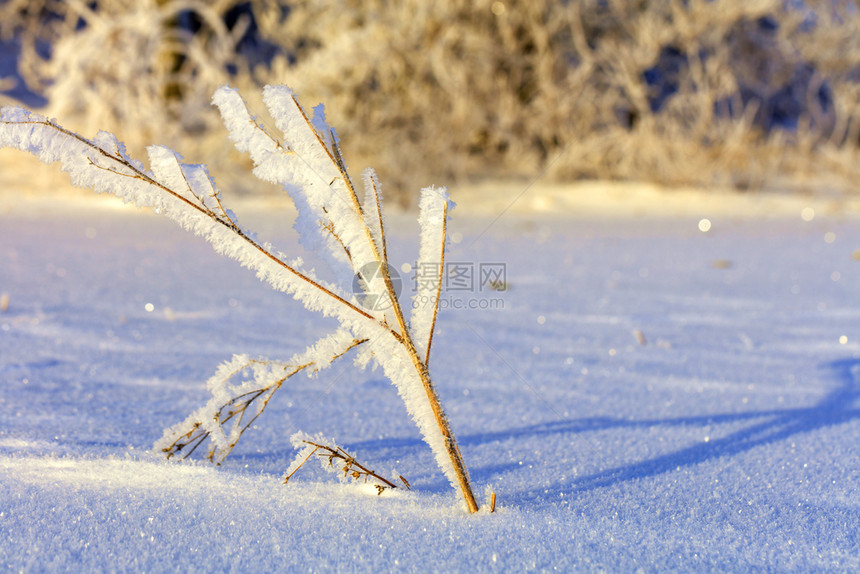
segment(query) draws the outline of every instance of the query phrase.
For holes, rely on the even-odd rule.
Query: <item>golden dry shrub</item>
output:
[[[827,184],[848,189],[856,175],[858,83],[858,12],[835,2],[811,2],[791,8],[776,0],[665,0],[659,1],[585,0],[577,2],[498,0],[419,2],[331,0],[327,2],[299,2],[281,24],[292,60],[282,59],[271,68],[276,77],[287,77],[313,99],[329,101],[332,116],[356,151],[358,161],[375,163],[388,181],[408,190],[432,174],[450,179],[548,175],[557,180],[596,178],[747,188]]]
[[[813,0],[799,4],[772,0],[443,0],[435,3],[416,0],[224,0],[204,3],[191,0],[106,0],[96,3],[11,0],[0,7],[0,32],[22,38],[21,75],[49,98],[48,114],[66,117],[74,128],[90,132],[95,127],[123,132],[131,143],[156,141],[183,146],[191,157],[217,155],[210,146],[222,141],[207,94],[226,81],[252,92],[251,85],[288,82],[311,101],[328,101],[329,114],[350,149],[349,164],[378,166],[390,197],[414,204],[412,191],[431,181],[547,177],[555,180],[608,179],[748,189],[813,187],[848,190],[856,179],[860,99],[860,10],[849,0]]]

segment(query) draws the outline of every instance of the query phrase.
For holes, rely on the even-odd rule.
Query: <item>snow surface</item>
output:
[[[506,264],[507,292],[443,292],[446,306],[485,306],[498,299],[503,309],[442,309],[430,364],[482,505],[491,490],[497,494],[498,512],[468,515],[383,373],[357,370],[347,358],[313,379],[291,378],[223,465],[165,462],[150,450],[165,428],[182,420],[208,400],[205,382],[234,352],[285,359],[334,328],[335,321],[318,317],[166,219],[110,203],[3,202],[0,211],[0,296],[8,294],[8,310],[0,313],[0,568],[12,571],[574,571],[795,571],[860,569],[860,327],[860,231],[855,218],[793,216],[758,219],[713,215],[707,233],[699,230],[704,213],[668,217],[554,217],[550,215],[456,216],[452,222],[451,262]],[[279,480],[296,453],[288,439],[297,431],[327,434],[378,473],[407,476],[414,490],[385,492],[339,482],[315,465],[307,465],[285,486]],[[235,208],[243,223],[288,253],[300,254],[290,212]],[[413,216],[394,216],[389,223],[389,252],[395,265],[416,260],[418,231]],[[405,273],[403,299],[409,301],[411,278]]]

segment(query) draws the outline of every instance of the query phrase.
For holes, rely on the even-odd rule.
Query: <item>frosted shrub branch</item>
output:
[[[32,153],[47,163],[59,162],[74,184],[117,195],[125,201],[160,212],[211,243],[216,251],[255,271],[259,279],[301,301],[306,308],[337,319],[341,328],[285,362],[251,359],[240,354],[221,366],[209,382],[210,401],[180,424],[169,429],[155,447],[169,457],[186,458],[208,441],[207,459],[222,463],[245,431],[257,420],[286,380],[299,373],[314,374],[354,348],[369,342],[356,359],[361,366],[373,359],[393,383],[447,478],[461,493],[470,512],[478,510],[462,457],[428,371],[443,269],[447,217],[451,205],[444,188],[424,188],[420,203],[420,264],[439,268],[439,275],[419,290],[420,299],[408,323],[389,274],[380,182],[370,169],[363,174],[364,194],[360,201],[338,146],[337,134],[327,123],[321,105],[309,117],[288,87],[266,86],[262,98],[284,139],[272,136],[250,112],[236,89],[220,87],[212,98],[236,147],[251,156],[254,176],[279,185],[289,192],[299,211],[296,226],[304,246],[326,257],[336,281],[329,284],[303,268],[300,260],[288,261],[270,246],[259,242],[224,204],[221,194],[205,166],[186,164],[173,150],[160,146],[148,147],[149,169],[127,155],[124,146],[111,133],[101,132],[91,141],[46,118],[20,108],[7,107],[0,110],[0,147],[12,147]],[[362,293],[348,296],[353,277],[358,280]],[[373,297],[382,297],[384,305],[365,305]]]

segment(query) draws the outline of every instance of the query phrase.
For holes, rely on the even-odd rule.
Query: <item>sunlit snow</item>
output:
[[[286,358],[333,329],[333,320],[319,318],[162,217],[132,210],[8,201],[0,215],[0,525],[0,565],[11,571],[512,571],[750,571],[848,571],[860,568],[860,322],[860,230],[854,217],[830,217],[823,211],[761,220],[708,213],[711,229],[700,232],[701,214],[618,218],[509,214],[490,226],[492,217],[462,215],[451,223],[463,240],[451,247],[450,262],[505,263],[505,290],[448,291],[449,300],[499,299],[502,308],[451,307],[440,312],[431,368],[482,505],[495,493],[498,511],[469,516],[383,374],[337,363],[314,379],[290,380],[222,466],[165,462],[151,448],[164,431],[207,401],[205,383],[215,366],[237,353]],[[325,433],[381,474],[406,476],[413,488],[383,492],[342,483],[315,464],[282,485],[281,477],[297,453],[289,439],[296,432]],[[285,212],[237,206],[242,221],[292,255],[302,254]],[[415,262],[418,253],[413,214],[391,216],[391,261]],[[405,302],[412,294],[414,269],[403,274]]]

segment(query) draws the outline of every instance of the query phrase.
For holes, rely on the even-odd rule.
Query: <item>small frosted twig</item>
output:
[[[291,465],[292,471],[284,477],[285,485],[303,465],[315,454],[328,460],[328,466],[332,467],[335,460],[339,461],[344,477],[350,477],[354,480],[364,479],[365,484],[372,478],[380,483],[372,485],[377,489],[377,495],[381,495],[386,488],[397,489],[397,485],[361,464],[351,455],[343,449],[337,446],[333,447],[307,440],[300,441],[314,448],[295,466]],[[407,489],[411,489],[408,481],[401,475],[400,480],[406,485]]]
[[[237,415],[239,420],[233,424],[238,430],[229,434],[235,438],[222,449],[213,443],[206,458],[213,462],[221,462],[232,450],[244,432],[252,425],[265,409],[275,392],[282,385],[284,381],[312,365],[312,363],[298,367],[267,387],[247,392],[232,398],[214,412],[213,417],[217,424],[222,427]],[[203,426],[200,421],[193,423],[192,428],[189,432],[181,435],[172,443],[161,449],[169,459],[178,454],[188,445],[196,442],[192,448],[181,455],[182,460],[188,458],[204,440],[211,435]],[[247,409],[263,395],[267,395],[262,402],[256,405],[256,412],[249,422],[243,425],[244,417]],[[194,433],[199,430],[199,434]]]
[[[332,144],[332,149],[337,165],[342,173],[347,173],[347,169],[344,161],[333,129],[329,129],[329,133],[331,138]]]
[[[42,125],[55,130],[89,147],[109,159],[116,162],[132,171],[132,174],[127,174],[96,164],[91,158],[87,158],[92,166],[123,176],[141,180],[160,189],[190,207],[205,214],[206,211],[180,194],[155,180],[133,165],[126,159],[119,155],[114,155],[91,141],[51,121],[43,120],[29,120],[27,121],[0,121],[0,124],[9,125]],[[231,222],[218,221],[231,229],[244,238],[247,238],[240,228]],[[250,238],[248,242],[255,243]]]
[[[211,210],[206,206],[204,198],[197,195],[194,191],[189,181],[188,180],[184,170],[182,168],[182,164],[178,157],[177,157],[176,153],[171,153],[173,159],[177,165],[179,172],[183,180],[188,191],[193,197],[197,198],[201,205],[204,210],[211,214]]]
[[[293,93],[288,96],[315,139],[340,174],[349,196],[354,213],[361,224],[374,258],[379,263],[386,293],[390,301],[397,320],[400,336],[408,338],[408,328],[401,308],[386,264],[387,257],[384,251],[384,241],[382,246],[377,246],[376,240],[365,219],[365,214],[355,189],[336,144],[336,140],[332,138],[332,150],[327,146],[321,135],[316,129]],[[319,176],[311,167],[304,158],[297,154],[312,172]],[[326,183],[329,188],[334,181]],[[388,329],[395,333],[389,325]]]
[[[179,157],[173,152],[172,154],[181,175],[189,193],[199,201],[202,208],[214,219],[221,220],[234,224],[236,223],[228,214],[222,205],[218,191],[210,175],[206,173],[206,181],[210,189],[209,193],[204,195],[202,192],[199,194],[195,192],[189,181]],[[215,203],[219,213],[216,213],[206,202],[207,197],[212,199]]]
[[[287,484],[290,479],[319,449],[319,447],[317,447],[312,450],[309,453],[291,472],[284,477],[283,483]]]
[[[263,387],[249,390],[232,397],[221,405],[203,410],[208,414],[200,417],[200,410],[196,416],[188,419],[185,424],[190,424],[190,429],[185,432],[178,431],[172,435],[176,438],[159,449],[170,459],[176,456],[182,459],[188,458],[207,438],[211,438],[212,430],[219,429],[223,435],[232,439],[225,444],[213,440],[206,458],[212,462],[219,464],[228,456],[241,437],[262,414],[276,392],[286,380],[299,373],[313,368],[314,372],[338,359],[352,349],[366,342],[368,339],[354,339],[350,344],[330,357],[326,357],[323,361],[311,361],[298,366],[284,366],[284,374]],[[265,364],[265,361],[248,360],[229,372],[222,374],[218,384],[222,387],[231,379],[252,365]],[[217,426],[210,430],[202,422],[209,416]],[[246,423],[245,416],[253,405],[253,415]],[[232,422],[228,430],[224,426]]]
[[[289,95],[292,100],[295,107],[301,115],[322,149],[325,151],[331,161],[336,167],[340,173],[345,184],[357,204],[357,197],[351,180],[348,174],[341,156],[335,142],[335,138],[332,138],[333,146],[336,151],[333,153],[325,143],[320,135],[314,127],[304,110],[293,93]]]
[[[198,422],[193,424],[191,429],[178,437],[168,446],[163,448],[161,452],[166,452],[168,460],[181,452],[186,447],[193,444],[192,448],[182,454],[181,458],[185,459],[192,454],[203,441],[208,437],[210,433],[202,428],[202,424]]]
[[[381,250],[382,262],[386,265],[388,265],[387,247],[386,242],[380,197],[379,184],[375,174],[372,170],[368,169],[365,176],[365,184],[368,194],[374,202],[370,205],[374,210],[374,219],[373,224],[377,226],[376,234],[380,243],[379,249]]]
[[[351,253],[348,247],[340,237],[335,230],[334,222],[330,220],[326,223],[320,222],[322,228],[326,230],[332,237],[342,248],[346,256],[350,263],[352,263],[352,258]]]
[[[413,298],[413,309],[410,323],[413,331],[414,341],[424,363],[428,366],[445,269],[445,254],[449,201],[446,190],[428,187],[423,189],[419,203],[420,242],[419,246],[418,271],[420,275],[416,292]]]

